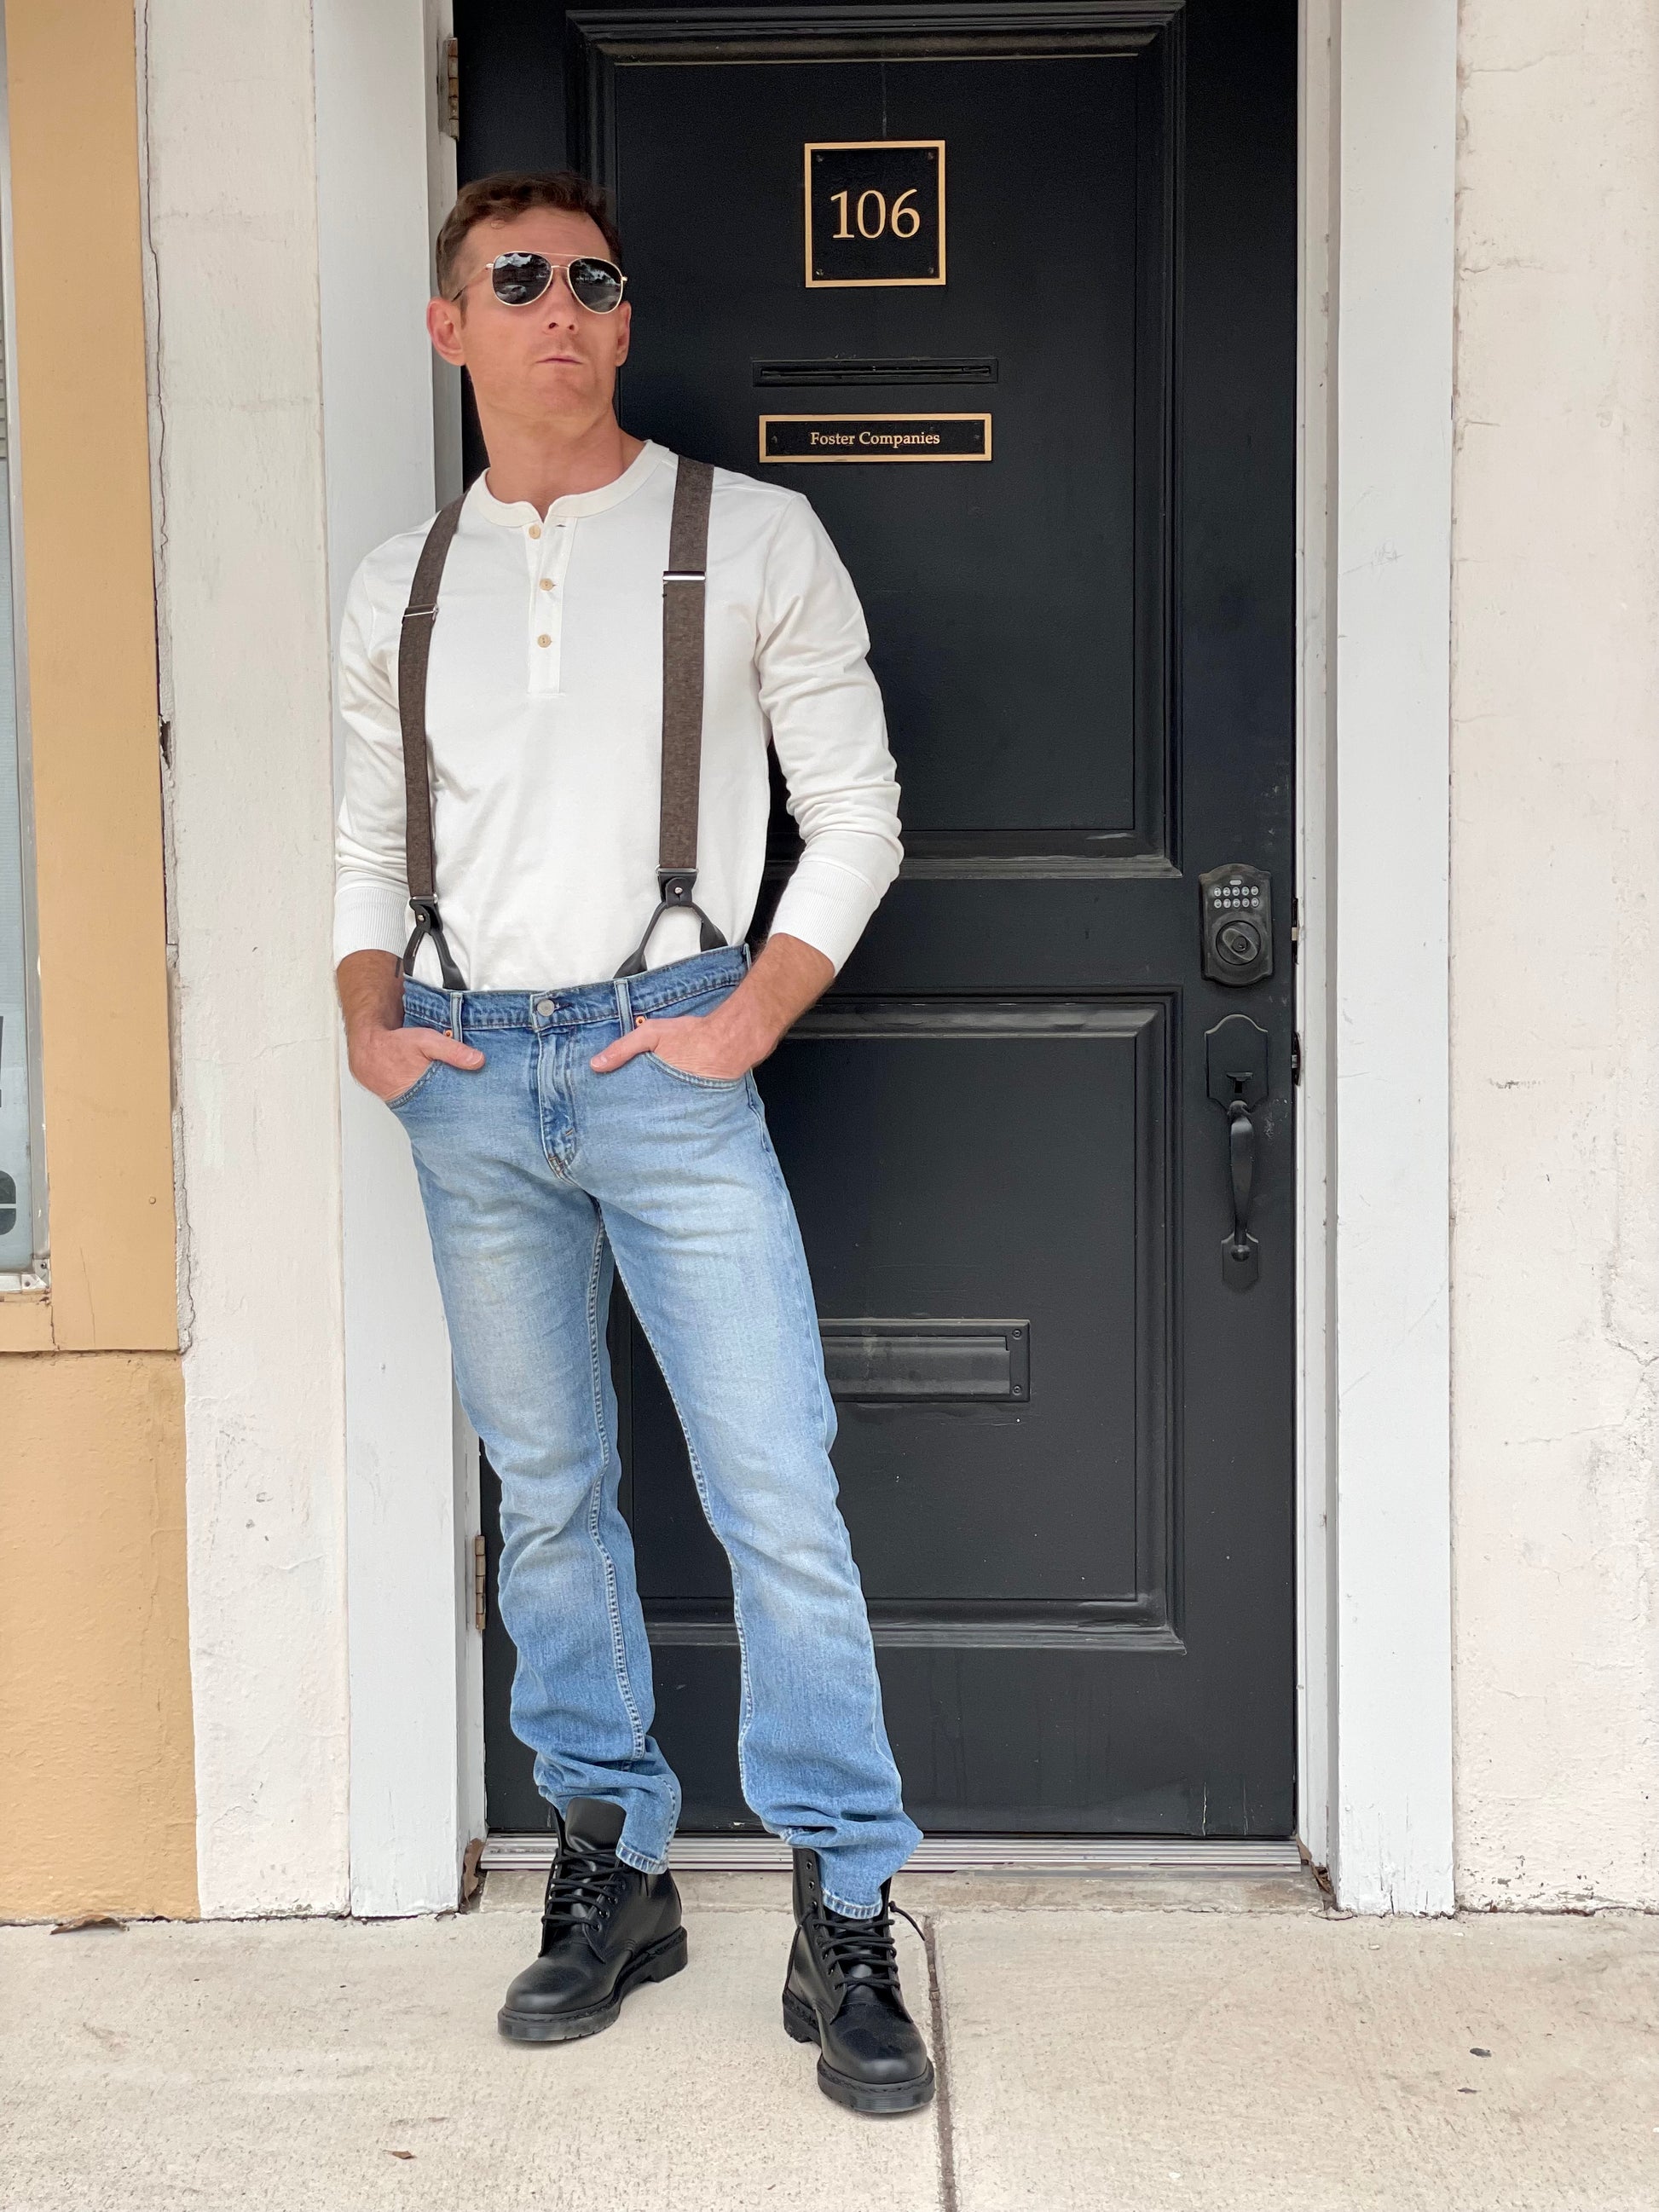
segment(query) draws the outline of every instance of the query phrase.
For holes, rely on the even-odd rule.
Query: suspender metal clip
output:
[[[617,972],[618,978],[630,978],[646,972],[646,953],[659,923],[668,913],[682,911],[696,914],[701,925],[700,950],[706,951],[724,948],[728,941],[694,900],[696,870],[659,869],[658,872],[659,901],[636,949]]]
[[[410,904],[417,921],[403,956],[403,975],[412,977],[415,958],[423,940],[429,938],[437,954],[444,990],[453,993],[465,989],[465,983],[448,949],[436,898],[410,896]]]

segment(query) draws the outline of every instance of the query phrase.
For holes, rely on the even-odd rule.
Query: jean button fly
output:
[[[550,997],[543,997],[536,1002],[535,1010],[538,1015],[543,1017],[550,1016],[555,1010],[555,1000]]]

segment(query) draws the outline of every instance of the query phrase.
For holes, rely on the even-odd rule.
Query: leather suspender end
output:
[[[403,974],[412,978],[415,959],[422,941],[429,938],[438,959],[443,988],[450,992],[464,990],[465,986],[448,946],[435,899],[411,897],[409,903],[417,922],[403,955]]]

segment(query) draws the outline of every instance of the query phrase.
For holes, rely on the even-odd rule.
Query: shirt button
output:
[[[551,639],[550,635],[544,633],[538,635],[537,641],[539,647],[550,647]]]
[[[544,578],[540,580],[539,588],[543,591],[550,592],[555,587],[552,579]]]
[[[531,539],[537,540],[542,537],[542,528],[540,525],[531,525],[528,529],[528,535]]]

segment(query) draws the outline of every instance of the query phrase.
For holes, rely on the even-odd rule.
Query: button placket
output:
[[[531,525],[525,534],[531,574],[529,615],[529,690],[535,694],[556,693],[559,688],[562,640],[562,612],[560,586],[568,559],[568,526]]]

